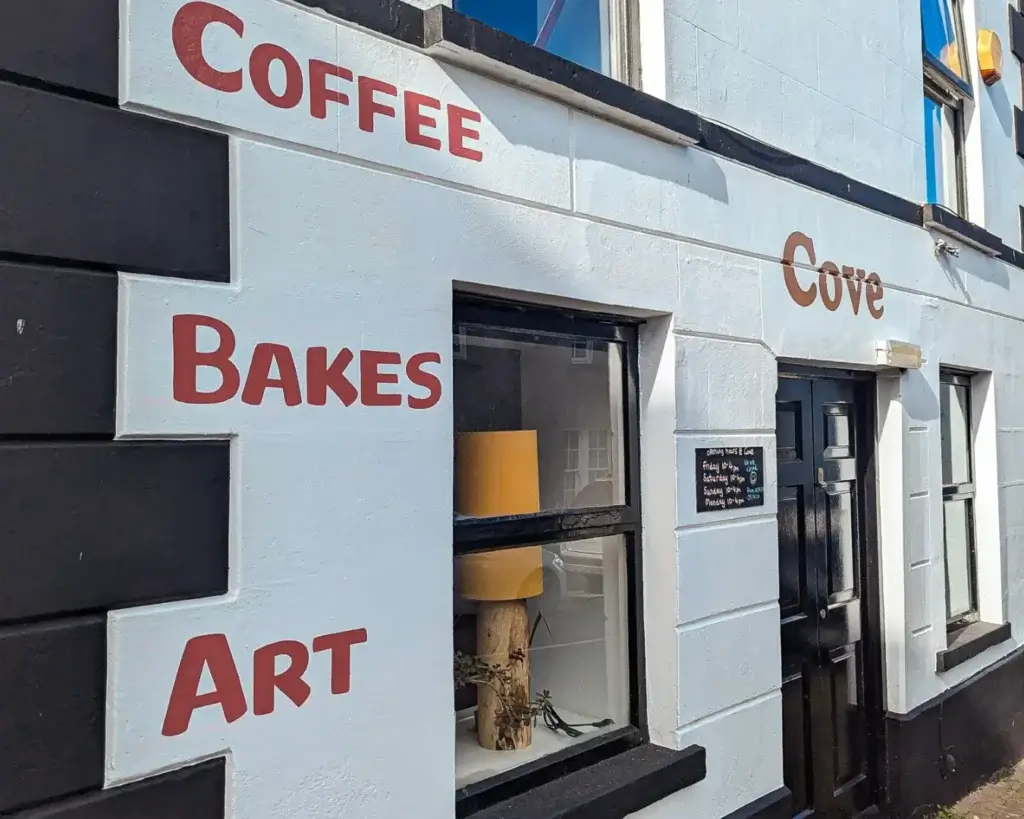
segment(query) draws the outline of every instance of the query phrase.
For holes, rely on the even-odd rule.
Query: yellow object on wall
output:
[[[535,513],[540,511],[537,435],[535,430],[461,433],[455,436],[455,512],[463,516],[481,517]],[[465,556],[459,562],[459,593],[467,599],[483,601],[507,601],[539,596],[543,591],[541,546],[530,546],[515,549],[494,551]]]
[[[996,32],[982,28],[978,33],[978,60],[980,73],[983,81],[986,85],[992,85],[1002,77],[1003,66],[1001,42]]]

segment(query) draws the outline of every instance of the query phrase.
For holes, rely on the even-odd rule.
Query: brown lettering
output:
[[[854,315],[858,315],[863,287],[863,282],[865,275],[864,269],[855,269],[844,265],[842,269],[842,274],[846,281],[847,290],[850,296],[852,310]]]
[[[840,271],[834,263],[827,261],[820,266],[818,286],[821,300],[826,309],[833,312],[837,310],[842,299],[842,284],[839,278]]]
[[[793,264],[797,248],[802,248],[807,254],[811,265],[815,265],[816,257],[812,240],[804,234],[799,232],[793,232],[787,239],[784,248],[782,262],[786,287],[792,299],[799,305],[805,307],[810,306],[815,300],[817,293],[817,288],[813,283],[805,290],[801,287]]]
[[[801,248],[805,251],[812,266],[816,264],[816,256],[812,239],[803,233],[793,232],[787,237],[782,259],[785,285],[790,296],[799,306],[808,307],[820,296],[821,303],[830,313],[838,310],[843,298],[843,280],[850,297],[851,311],[858,316],[863,293],[870,316],[877,320],[884,314],[884,306],[880,304],[884,295],[883,283],[877,273],[865,274],[864,270],[844,264],[841,269],[835,262],[826,260],[818,268],[819,274],[817,283],[804,288],[800,285],[794,265],[796,250]],[[867,291],[864,295],[864,284],[867,283]]]
[[[884,295],[883,283],[877,273],[870,273],[865,279],[867,286],[867,291],[865,299],[868,310],[872,317],[876,319],[880,319],[884,312],[884,305],[880,304]]]

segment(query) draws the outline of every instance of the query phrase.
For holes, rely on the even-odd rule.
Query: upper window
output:
[[[640,577],[636,328],[627,324],[544,310],[470,301],[456,303],[454,318],[454,628],[455,770],[459,797],[476,808],[534,784],[538,770],[557,762],[560,772],[645,741],[640,685],[641,617],[635,589]]]
[[[965,176],[962,149],[964,134],[965,103],[973,98],[963,30],[961,0],[921,0],[924,73],[924,143],[926,162],[926,194],[928,203],[940,205],[966,218]]]
[[[488,25],[573,62],[628,83],[627,20],[631,0],[454,0],[454,9]]]
[[[940,374],[940,423],[941,427],[946,606],[947,622],[952,630],[977,619],[978,610],[976,578],[974,508],[975,489],[973,469],[971,396],[971,382],[968,376],[943,370]]]

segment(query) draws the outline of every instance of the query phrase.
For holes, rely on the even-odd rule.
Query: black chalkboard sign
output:
[[[733,448],[697,448],[695,460],[696,474],[696,500],[697,512],[719,511],[764,505],[764,447],[737,447]]]

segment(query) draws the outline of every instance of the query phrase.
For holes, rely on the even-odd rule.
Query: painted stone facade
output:
[[[886,714],[897,723],[1000,661],[1016,658],[1017,633],[946,673],[935,673],[936,653],[946,649],[938,392],[940,364],[986,373],[976,432],[978,590],[982,620],[1018,627],[1024,612],[1020,509],[1024,287],[1014,253],[937,255],[930,231],[713,151],[652,138],[588,108],[519,87],[497,67],[486,76],[411,44],[404,25],[421,13],[394,5],[394,37],[320,9],[273,0],[103,0],[91,21],[62,8],[80,63],[1,64],[0,122],[17,122],[0,140],[0,190],[17,190],[10,226],[0,219],[5,291],[40,313],[0,305],[12,372],[37,368],[9,410],[0,405],[4,455],[35,476],[9,496],[14,545],[40,549],[40,565],[13,558],[17,586],[0,588],[0,651],[28,669],[6,698],[20,703],[40,676],[63,681],[46,698],[82,699],[68,668],[89,668],[92,704],[40,729],[0,720],[2,732],[80,727],[61,782],[51,762],[16,755],[12,769],[43,771],[0,795],[0,814],[55,801],[72,817],[82,804],[101,804],[112,818],[162,799],[167,817],[449,819],[455,815],[451,686],[452,290],[640,317],[640,420],[647,722],[653,744],[706,749],[706,777],[634,814],[643,819],[721,819],[783,789],[775,410],[779,361],[877,370],[876,344],[893,339],[921,347],[922,368],[877,378],[877,514]],[[714,65],[768,60],[746,28],[756,14],[707,21],[684,3],[642,10],[643,62],[651,93],[765,139],[870,186],[897,211],[919,201],[920,163],[916,4],[901,2],[881,24],[879,83],[898,92],[880,123],[823,65],[826,26],[852,37],[852,21],[814,17],[816,52],[774,68],[780,88],[816,67],[819,99],[801,85],[769,121],[715,92]],[[767,472],[763,507],[697,514],[693,500],[696,447],[764,447]],[[1011,196],[987,158],[1001,151],[1015,164],[1010,138],[989,128],[1008,102],[984,97],[973,136],[986,153],[979,211],[1010,246]],[[939,756],[963,753],[952,740],[915,744],[894,729],[891,745],[938,777]],[[75,515],[83,516],[89,541],[115,543],[82,570],[75,564]],[[89,164],[57,150],[62,130],[91,150]],[[26,37],[46,30],[34,13],[14,14]],[[820,134],[792,133],[794,104]],[[80,499],[48,514],[41,493]],[[43,174],[54,188],[41,204],[29,189]],[[897,759],[887,771],[891,795],[900,791]],[[738,68],[719,79],[750,90]],[[829,115],[867,136],[849,139]],[[102,217],[83,216],[90,193]],[[17,436],[47,440],[32,452]],[[1024,743],[1007,735],[1007,756]]]

